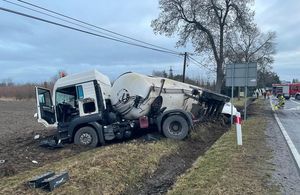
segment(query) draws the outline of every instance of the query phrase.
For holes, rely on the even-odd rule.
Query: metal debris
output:
[[[146,134],[148,135],[144,136],[144,140],[147,141],[157,141],[161,139],[161,135],[157,134]]]
[[[56,188],[67,182],[69,179],[69,175],[67,171],[65,171],[55,175],[55,173],[54,171],[50,171],[38,176],[37,176],[29,181],[28,182],[28,186],[31,188],[41,188],[48,191],[52,191]]]
[[[45,140],[42,140],[39,145],[39,146],[52,149],[59,148],[60,148],[64,147],[61,141],[61,140],[56,141],[55,139],[49,139]]]

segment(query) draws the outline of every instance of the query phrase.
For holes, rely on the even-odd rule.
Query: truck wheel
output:
[[[182,140],[183,139],[188,135],[189,131],[189,126],[187,120],[183,117],[179,115],[173,115],[171,116],[166,118],[163,123],[162,129],[165,136],[172,139]]]
[[[98,137],[96,131],[91,127],[87,126],[79,129],[76,133],[74,137],[74,143],[77,145],[92,147],[96,147],[98,144]]]
[[[295,99],[300,100],[300,95],[298,95],[300,94],[296,95]]]

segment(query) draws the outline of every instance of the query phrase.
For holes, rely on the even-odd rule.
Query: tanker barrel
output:
[[[223,105],[219,103],[221,102],[219,102],[214,100],[211,100],[206,102],[207,108],[205,115],[208,117],[211,117],[218,116],[219,113],[218,113],[220,109],[220,105]]]
[[[215,102],[214,101],[211,107],[211,109],[209,115],[209,116],[213,116],[215,112],[217,104],[216,106]]]
[[[212,109],[212,107],[213,105],[209,102],[208,101],[207,108],[205,115],[209,117],[210,113]]]
[[[218,105],[218,101],[211,101],[212,104],[212,108],[210,112],[210,116],[215,116],[217,109]]]
[[[215,102],[213,102],[212,107],[210,111],[209,116],[214,116],[216,109],[217,106]]]
[[[223,109],[224,103],[219,101],[215,101],[214,105],[215,103],[214,109],[215,107],[213,115],[216,117],[218,117],[221,113]]]
[[[203,99],[205,101],[215,100],[216,101],[224,102],[224,103],[229,101],[230,99],[229,97],[224,95],[220,94],[207,90],[203,90],[201,97],[201,99]]]
[[[223,109],[224,105],[224,103],[219,103],[216,110],[216,113],[215,113],[217,117],[220,115]]]
[[[204,89],[198,101],[201,102],[205,102],[207,105],[207,110],[206,115],[209,116],[213,116],[211,115],[218,116],[221,114],[224,104],[230,100],[231,99],[227,96],[220,94],[207,90]]]
[[[208,102],[205,103],[207,108],[205,114],[207,116],[208,116],[208,112],[209,114],[211,108],[211,104]]]

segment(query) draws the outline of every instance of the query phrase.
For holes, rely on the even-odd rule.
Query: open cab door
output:
[[[50,128],[56,128],[57,126],[57,122],[56,117],[55,108],[52,101],[50,90],[48,89],[43,88],[39,87],[35,87],[36,96],[37,106],[37,116],[38,122],[43,124],[45,127]]]

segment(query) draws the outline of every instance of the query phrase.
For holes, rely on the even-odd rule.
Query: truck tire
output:
[[[95,148],[98,144],[98,137],[96,132],[93,127],[88,126],[87,126],[80,128],[75,134],[74,139],[74,143],[77,145],[91,147]]]
[[[300,94],[297,94],[295,97],[295,99],[300,100]]]
[[[181,140],[188,136],[189,130],[189,126],[187,121],[183,116],[179,115],[172,115],[168,117],[163,121],[162,129],[165,136],[172,139]]]

